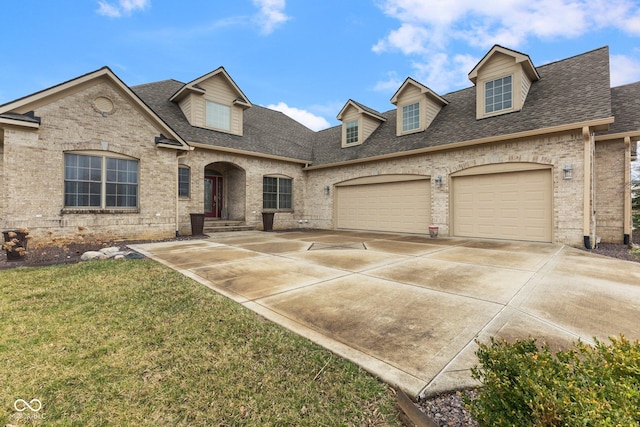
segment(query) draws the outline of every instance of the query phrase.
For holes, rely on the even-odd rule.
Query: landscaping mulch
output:
[[[203,238],[202,234],[201,236],[182,236],[170,239],[160,240],[102,241],[95,240],[85,241],[78,241],[61,245],[54,244],[45,246],[38,246],[34,248],[27,247],[27,253],[22,259],[14,261],[8,260],[4,251],[0,252],[0,270],[10,268],[25,266],[32,267],[53,265],[60,264],[81,262],[80,258],[84,252],[91,251],[97,251],[103,248],[110,247],[117,247],[124,249],[126,245],[167,241],[177,241]]]

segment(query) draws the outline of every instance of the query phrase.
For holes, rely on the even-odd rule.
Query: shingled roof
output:
[[[316,166],[403,152],[424,148],[532,131],[540,129],[610,118],[612,114],[612,94],[615,101],[616,111],[622,118],[611,128],[640,129],[640,120],[636,111],[626,111],[637,103],[640,84],[630,85],[617,89],[610,89],[609,64],[609,49],[604,47],[580,55],[538,67],[540,79],[531,85],[523,110],[478,120],[476,116],[476,88],[472,87],[444,95],[448,102],[425,131],[402,136],[396,136],[396,109],[374,114],[386,119],[363,144],[343,149],[340,125],[316,133],[281,113],[255,105],[244,111],[243,137],[200,127],[191,126],[177,104],[168,100],[185,84],[175,80],[168,80],[132,87],[133,91],[187,142],[308,161]]]
[[[177,104],[168,100],[185,84],[175,80],[167,80],[158,82],[136,86],[130,88],[185,140],[189,143],[197,143],[212,146],[287,158],[308,161],[311,157],[314,132],[298,122],[277,111],[254,105],[250,108],[244,111],[244,121],[243,136],[234,135],[191,125]]]
[[[341,147],[341,134],[338,126],[318,133],[314,147],[313,165],[329,164],[430,147],[444,146],[448,144],[518,133],[568,124],[584,122],[611,117],[611,93],[609,79],[609,52],[607,46],[581,55],[538,67],[540,80],[532,84],[522,111],[476,120],[476,88],[472,87],[444,95],[449,104],[443,107],[426,131],[402,136],[396,136],[396,109],[381,114],[387,119],[362,145],[345,148]]]

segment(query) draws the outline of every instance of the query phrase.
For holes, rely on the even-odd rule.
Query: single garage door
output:
[[[465,237],[477,237],[546,242],[552,241],[552,220],[551,173],[550,169],[521,171],[453,177],[453,217],[454,235]]]
[[[427,233],[430,222],[430,182],[427,178],[418,180],[343,186],[336,186],[336,228],[398,232]]]

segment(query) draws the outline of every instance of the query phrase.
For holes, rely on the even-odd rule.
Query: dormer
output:
[[[243,132],[243,111],[252,106],[249,100],[231,78],[224,68],[221,67],[185,85],[170,98],[171,102],[176,102],[191,125],[242,136]]]
[[[387,120],[378,112],[352,100],[349,100],[338,114],[337,119],[342,121],[342,148],[360,145],[379,127],[381,123]]]
[[[529,56],[500,46],[496,44],[474,68],[469,74],[469,79],[476,85],[476,118],[479,119],[522,110],[523,106],[532,83],[541,79]]]
[[[411,78],[407,78],[391,99],[391,103],[397,106],[397,112],[396,135],[399,136],[423,131],[427,129],[439,112],[448,102],[429,88]]]

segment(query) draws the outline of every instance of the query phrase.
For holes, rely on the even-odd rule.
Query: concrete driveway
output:
[[[548,342],[554,349],[565,348],[579,338],[587,342],[623,333],[628,339],[640,339],[640,264],[599,257],[571,247],[538,243],[450,238],[431,239],[427,236],[340,231],[267,232],[217,233],[207,239],[135,245],[131,248],[175,269],[267,318],[358,364],[383,380],[399,387],[412,396],[426,396],[474,385],[469,369],[475,364],[476,339],[486,341],[491,336],[512,339],[532,336]]]

